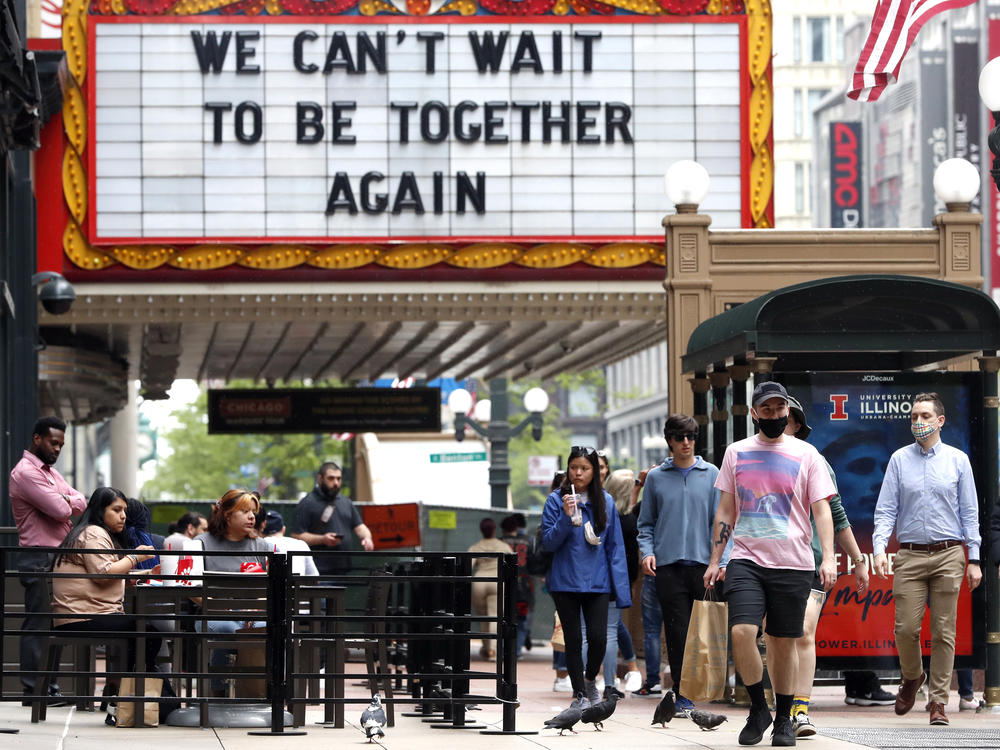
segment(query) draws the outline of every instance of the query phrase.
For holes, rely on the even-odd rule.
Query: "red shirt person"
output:
[[[58,417],[48,416],[39,419],[34,426],[31,445],[11,472],[9,486],[11,505],[19,537],[19,545],[26,549],[18,554],[17,567],[20,572],[35,573],[51,569],[51,555],[46,551],[32,548],[57,547],[71,530],[71,517],[82,513],[88,503],[84,495],[72,487],[54,467],[64,445],[66,424]],[[47,585],[43,576],[26,576],[21,578],[25,593],[24,631],[50,629]],[[37,671],[40,663],[40,638],[23,632],[20,644],[20,667],[22,671]],[[33,693],[35,676],[22,674],[21,680],[25,693]],[[55,686],[51,692],[57,694],[59,689]]]

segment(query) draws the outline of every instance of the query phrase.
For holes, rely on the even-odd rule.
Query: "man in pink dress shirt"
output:
[[[18,571],[32,573],[51,569],[51,557],[48,552],[34,548],[59,546],[71,528],[71,516],[78,515],[86,508],[87,501],[83,494],[71,487],[53,465],[57,460],[64,444],[66,424],[56,416],[39,418],[34,427],[31,445],[11,472],[9,487],[11,506],[19,536],[19,545],[27,549],[18,554]],[[32,630],[50,629],[48,586],[43,576],[28,576],[20,579],[25,591],[25,615],[20,645],[20,670],[37,672],[40,662],[41,643],[39,637],[26,634]],[[35,676],[22,674],[21,681],[26,695],[34,691]],[[49,694],[59,694],[56,686]]]

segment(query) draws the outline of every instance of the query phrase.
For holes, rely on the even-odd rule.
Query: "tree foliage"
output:
[[[167,457],[158,459],[155,476],[142,487],[143,497],[188,500],[217,498],[231,487],[243,487],[261,492],[262,497],[276,499],[296,499],[313,487],[316,469],[323,460],[332,459],[344,465],[344,454],[349,444],[321,435],[295,434],[208,435],[207,390],[203,389],[195,401],[171,413],[179,425],[161,435],[174,451]]]

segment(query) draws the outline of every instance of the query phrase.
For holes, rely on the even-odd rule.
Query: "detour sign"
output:
[[[420,545],[419,506],[416,502],[391,505],[360,505],[362,520],[372,533],[375,549],[382,549],[408,547],[416,547]]]

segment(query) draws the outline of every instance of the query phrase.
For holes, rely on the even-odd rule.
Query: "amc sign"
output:
[[[862,164],[861,149],[861,122],[831,122],[830,127],[830,155],[832,180],[831,199],[831,226],[835,228],[858,228],[864,226],[861,197],[863,188],[861,168]]]

